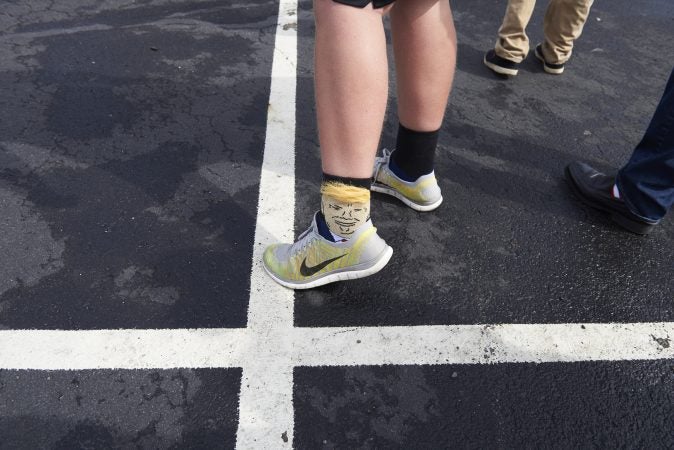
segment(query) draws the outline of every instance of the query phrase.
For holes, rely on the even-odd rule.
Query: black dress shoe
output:
[[[483,62],[487,67],[493,71],[498,74],[505,75],[514,76],[518,74],[519,63],[514,62],[510,60],[502,58],[497,55],[496,54],[494,49],[490,49],[484,56]]]
[[[659,221],[648,221],[631,212],[623,200],[613,196],[613,189],[615,182],[615,175],[607,175],[596,170],[587,164],[577,161],[568,165],[565,170],[566,177],[573,191],[585,204],[610,214],[612,220],[622,227],[634,233],[643,235],[648,234]]]

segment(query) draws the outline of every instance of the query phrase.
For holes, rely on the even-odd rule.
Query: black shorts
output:
[[[360,8],[363,8],[372,2],[374,8],[382,8],[392,3],[396,0],[332,0],[338,3],[344,4]]]

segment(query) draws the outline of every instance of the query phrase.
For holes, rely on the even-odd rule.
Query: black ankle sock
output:
[[[434,158],[439,135],[439,130],[428,132],[423,132],[411,130],[399,124],[396,146],[395,150],[392,154],[392,159],[399,171],[396,175],[406,181],[415,181],[421,176],[431,173],[434,169]]]
[[[333,182],[336,183],[341,183],[370,190],[372,182],[372,178],[353,178],[337,176],[328,174],[323,171],[323,183]]]

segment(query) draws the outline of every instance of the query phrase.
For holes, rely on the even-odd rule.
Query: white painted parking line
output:
[[[139,369],[264,367],[263,373],[291,372],[297,366],[412,365],[522,363],[674,359],[674,322],[650,323],[600,324],[521,324],[336,328],[297,328],[275,331],[261,340],[258,331],[247,329],[88,330],[75,331],[41,330],[0,330],[0,369],[74,370],[97,369]],[[291,394],[292,385],[285,394]]]
[[[135,330],[0,330],[0,369],[72,370],[99,369],[144,369],[174,367],[195,368],[240,367],[242,360],[248,357],[248,338],[244,329],[185,329]]]
[[[295,177],[295,128],[298,6],[296,0],[280,0],[273,57],[265,145],[261,176],[251,275],[251,290],[248,314],[248,330],[251,345],[248,359],[244,360],[239,403],[239,419],[237,435],[237,448],[292,448],[294,417],[292,399],[293,387],[290,331],[293,326],[293,293],[273,282],[264,272],[261,262],[264,249],[267,245],[278,242],[290,242],[294,239]]]
[[[606,324],[519,324],[432,326],[370,327],[362,328],[294,328],[293,362],[295,366],[400,365],[522,363],[630,360],[644,360],[674,358],[674,344],[668,345],[674,336],[674,322],[658,323]]]

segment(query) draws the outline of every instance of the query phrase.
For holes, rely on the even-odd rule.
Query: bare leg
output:
[[[314,0],[314,8],[316,24],[315,57],[315,87],[319,135],[323,171],[335,176],[358,178],[370,178],[383,123],[388,93],[388,72],[385,35],[382,20],[383,10],[373,9],[371,5],[361,9],[337,3],[332,0]]]
[[[456,35],[449,2],[445,0],[397,0],[390,12],[393,37],[397,81],[398,109],[400,123],[410,129],[418,131],[435,131],[441,127],[455,71],[456,57]]]

